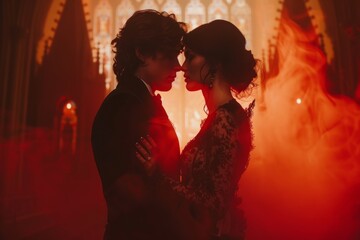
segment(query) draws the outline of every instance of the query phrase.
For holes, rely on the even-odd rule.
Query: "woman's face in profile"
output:
[[[187,48],[185,50],[185,60],[182,66],[184,72],[184,76],[186,84],[186,87],[188,91],[195,91],[200,90],[205,87],[204,81],[205,83],[205,78],[208,74],[209,69],[205,58],[202,56],[194,52],[191,49]]]

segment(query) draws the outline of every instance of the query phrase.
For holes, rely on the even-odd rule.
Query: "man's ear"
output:
[[[143,54],[141,52],[139,48],[136,48],[135,51],[135,53],[138,59],[143,63],[145,63],[146,56]]]

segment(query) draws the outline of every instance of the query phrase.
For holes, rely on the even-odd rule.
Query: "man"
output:
[[[108,221],[105,232],[104,239],[177,239],[178,233],[176,222],[164,204],[166,196],[161,188],[160,177],[158,173],[149,175],[143,165],[136,157],[135,143],[143,136],[151,135],[157,144],[159,152],[159,173],[168,177],[178,178],[178,165],[179,145],[177,137],[159,98],[154,95],[154,91],[169,91],[180,67],[177,57],[182,48],[181,40],[185,32],[183,23],[177,22],[174,15],[170,15],[152,10],[137,11],[129,19],[112,42],[115,49],[114,63],[113,68],[118,81],[117,88],[107,96],[100,108],[95,118],[92,133],[92,147],[101,180],[108,209]]]

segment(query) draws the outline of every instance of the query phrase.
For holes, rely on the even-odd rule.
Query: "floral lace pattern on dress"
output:
[[[187,144],[180,157],[182,173],[182,183],[171,181],[173,189],[183,195],[187,199],[210,209],[216,219],[220,219],[225,216],[226,211],[233,202],[236,201],[235,196],[237,189],[238,182],[248,163],[249,153],[251,149],[251,131],[248,113],[234,100],[217,109],[216,111],[209,115],[197,136]]]

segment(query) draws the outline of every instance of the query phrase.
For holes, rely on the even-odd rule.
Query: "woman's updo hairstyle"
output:
[[[210,68],[214,68],[217,64],[221,66],[222,74],[227,80],[233,90],[238,94],[246,90],[257,76],[256,67],[257,61],[255,60],[251,51],[245,49],[246,40],[244,36],[236,26],[229,22],[224,20],[215,20],[209,23],[204,24],[196,28],[185,35],[183,40],[184,46],[190,49],[194,52],[203,56],[210,65]]]

